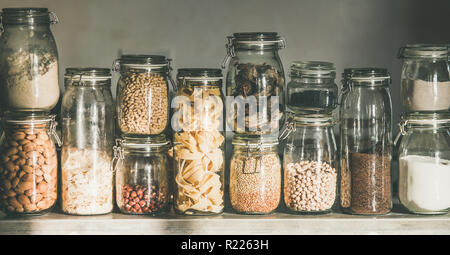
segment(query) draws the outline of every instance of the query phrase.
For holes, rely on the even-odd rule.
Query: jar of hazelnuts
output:
[[[49,211],[54,205],[57,199],[57,166],[58,166],[55,142],[56,140],[60,146],[60,141],[55,130],[56,126],[55,115],[49,115],[34,113],[6,113],[2,120],[4,132],[0,140],[0,207],[5,213],[18,215],[27,214],[42,214]]]

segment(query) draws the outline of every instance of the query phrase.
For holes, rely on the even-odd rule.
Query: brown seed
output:
[[[17,198],[17,199],[21,204],[25,206],[25,205],[29,205],[30,203],[30,201],[27,196],[23,195],[19,195]]]
[[[12,137],[14,140],[20,140],[25,139],[26,136],[25,133],[21,132],[17,132],[13,134]]]
[[[28,205],[24,205],[25,211],[27,212],[31,212],[36,210],[37,208],[36,204],[26,204]]]
[[[48,186],[47,182],[43,181],[37,186],[37,189],[39,193],[43,193],[47,192]]]

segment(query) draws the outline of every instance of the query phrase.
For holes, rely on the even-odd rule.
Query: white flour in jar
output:
[[[445,111],[450,109],[450,81],[440,82],[432,82],[421,80],[405,80],[403,86],[404,91],[403,93],[404,103],[407,108],[412,111]]]
[[[433,157],[421,156],[412,155],[400,158],[399,175],[399,193],[400,201],[410,210],[414,212],[424,213],[444,210],[450,208],[450,160],[439,160]]]

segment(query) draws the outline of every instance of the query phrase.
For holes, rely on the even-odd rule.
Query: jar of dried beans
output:
[[[57,197],[57,170],[58,166],[56,149],[53,139],[59,141],[55,131],[56,125],[55,116],[51,115],[18,113],[6,113],[3,119],[4,131],[0,143],[0,156],[1,160],[0,167],[0,206],[7,214],[41,214],[50,210],[55,204]]]
[[[402,119],[400,123],[400,133],[403,137],[400,143],[399,154],[399,179],[398,186],[400,203],[411,212],[418,214],[444,214],[448,212],[450,207],[450,113],[407,113]]]
[[[123,136],[138,136],[159,135],[163,133],[168,125],[169,111],[169,95],[172,84],[170,74],[170,60],[158,55],[122,55],[120,59],[114,61],[113,68],[114,71],[120,71],[120,76],[117,86],[117,113],[118,125]]]
[[[58,102],[60,95],[60,88],[58,82],[58,55],[56,43],[53,35],[50,29],[50,25],[57,23],[58,20],[55,14],[46,8],[3,8],[0,19],[3,30],[0,40],[0,88],[2,96],[1,105],[4,110],[19,111],[44,111],[49,112]]]
[[[225,155],[224,150],[225,142],[223,116],[224,112],[224,107],[222,89],[222,73],[220,69],[188,68],[190,69],[179,69],[177,77],[178,91],[175,101],[175,110],[172,125],[176,132],[174,136],[175,182],[174,206],[176,213],[190,215],[209,215],[222,213],[224,206],[224,171]]]
[[[155,214],[163,212],[168,208],[168,203],[170,198],[169,189],[169,162],[168,151],[170,147],[169,141],[163,136],[158,137],[140,138],[133,138],[129,137],[117,140],[117,144],[114,148],[114,160],[113,164],[116,176],[116,199],[117,205],[122,213],[131,214]]]
[[[285,47],[285,40],[276,33],[272,32],[252,32],[250,33],[236,33],[228,37],[227,52],[222,68],[227,67],[226,90],[226,95],[233,97],[233,100],[227,101],[227,123],[234,133],[246,136],[257,136],[277,133],[282,122],[284,115],[284,96],[285,78],[284,71],[278,51]]]
[[[292,120],[286,123],[286,140],[284,148],[284,201],[286,206],[291,212],[298,213],[324,213],[331,212],[337,199],[337,187],[338,165],[337,148],[333,130],[334,123],[332,115],[295,115]]]
[[[114,138],[114,114],[113,101],[111,93],[111,74],[110,69],[102,68],[66,68],[65,81],[66,90],[63,96],[61,114],[63,120],[62,131],[63,144],[61,157],[62,211],[69,214],[86,215],[106,214],[113,210],[113,175],[111,167],[112,153]]]
[[[335,79],[335,68],[333,63],[314,61],[296,61],[292,63],[290,73],[291,80],[287,86],[287,106],[289,110],[297,114],[301,113],[305,114],[310,113],[330,113],[337,107],[338,93],[338,88],[334,81]]]
[[[246,214],[268,214],[274,211],[278,207],[281,197],[281,161],[278,152],[278,140],[267,138],[256,138],[234,137],[232,142],[233,146],[233,151],[230,165],[229,194],[231,205],[236,212]]]
[[[449,66],[450,54],[450,45],[442,44],[412,44],[401,48],[399,52],[399,57],[403,59],[403,65],[401,79],[401,93],[402,103],[408,112],[436,112],[440,111],[446,112],[450,111],[450,70]]]
[[[341,206],[345,212],[368,215],[385,214],[391,211],[392,206],[391,191],[392,128],[392,105],[389,87],[390,81],[390,76],[386,69],[374,68],[353,69],[347,80],[348,90],[340,107],[340,126],[341,146],[340,155],[341,161],[340,190]]]

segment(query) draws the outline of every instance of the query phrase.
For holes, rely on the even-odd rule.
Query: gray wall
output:
[[[226,36],[239,31],[275,31],[287,38],[287,48],[280,52],[286,71],[293,60],[316,60],[331,61],[336,64],[339,74],[336,81],[340,82],[340,74],[345,67],[375,66],[389,68],[393,77],[392,91],[395,124],[402,110],[399,101],[399,88],[401,61],[396,58],[398,48],[407,43],[426,42],[443,42],[450,43],[449,25],[450,1],[388,0],[259,0],[134,0],[130,1],[116,0],[62,0],[36,1],[0,0],[0,7],[47,7],[58,15],[60,22],[52,28],[58,44],[61,70],[75,66],[99,66],[110,67],[112,62],[120,53],[162,53],[174,59],[174,67],[218,67],[225,55]]]

